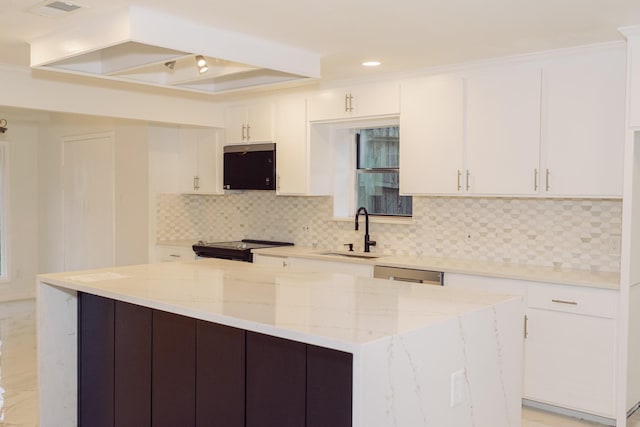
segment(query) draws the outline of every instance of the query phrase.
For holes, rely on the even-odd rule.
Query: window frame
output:
[[[397,168],[382,167],[378,168],[360,168],[360,146],[361,131],[365,130],[378,129],[397,127],[399,132],[399,125],[395,125],[363,126],[355,128],[355,154],[354,158],[355,162],[354,173],[354,180],[353,184],[354,188],[353,193],[353,205],[357,208],[359,205],[358,201],[359,199],[359,175],[364,174],[378,174],[393,173],[397,174],[398,182],[399,184],[400,176],[400,163]],[[369,216],[380,218],[409,219],[413,219],[413,197],[410,195],[401,195],[398,187],[398,197],[408,197],[411,201],[411,214],[405,214],[375,213],[369,213]],[[399,137],[398,139],[398,157],[399,155]]]

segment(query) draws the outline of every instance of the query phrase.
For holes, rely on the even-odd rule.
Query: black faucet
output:
[[[359,213],[363,212],[365,216],[365,224],[364,247],[364,252],[370,252],[370,246],[375,246],[377,241],[371,241],[369,234],[369,218],[368,213],[365,207],[360,207],[357,211],[355,217],[355,230],[357,231],[359,228]]]

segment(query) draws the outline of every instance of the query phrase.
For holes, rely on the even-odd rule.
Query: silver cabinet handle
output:
[[[552,302],[555,303],[564,304],[573,305],[577,305],[579,304],[575,301],[561,300],[556,299],[552,299]]]
[[[525,315],[524,318],[524,338],[526,339],[528,336],[528,316]]]
[[[179,258],[181,257],[181,255],[175,254],[170,254],[170,257]]]
[[[353,110],[353,97],[351,93],[346,93],[345,96],[345,112],[352,112]]]
[[[247,124],[246,127],[246,140],[249,141],[250,139],[250,125]]]
[[[457,190],[460,191],[461,191],[462,186],[461,185],[461,172],[458,168],[457,173]]]
[[[547,193],[550,189],[550,170],[548,169],[546,169],[546,185],[545,185]]]
[[[194,190],[199,190],[199,176],[194,176],[193,181],[193,186]]]
[[[246,138],[245,133],[245,129],[246,127],[243,123],[242,128],[242,140],[244,141]]]
[[[279,190],[280,190],[280,176],[278,173],[276,176],[276,189]]]
[[[466,191],[469,191],[470,187],[470,173],[468,169],[466,172]]]
[[[283,267],[287,267],[288,263],[287,265],[287,261],[283,261]]]
[[[538,190],[538,170],[536,167],[534,170],[534,192],[537,192]]]

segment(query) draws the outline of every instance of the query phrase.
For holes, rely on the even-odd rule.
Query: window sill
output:
[[[413,224],[413,217],[387,217],[375,216],[369,215],[369,223],[396,224],[409,225]],[[355,221],[355,217],[334,217],[330,220],[338,222],[349,222],[353,223]],[[363,222],[363,219],[360,220]]]

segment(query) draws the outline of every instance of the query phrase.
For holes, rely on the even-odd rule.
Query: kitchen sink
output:
[[[373,259],[381,257],[379,255],[360,253],[337,252],[336,252],[324,252],[319,255],[338,256],[350,258],[369,259]]]

